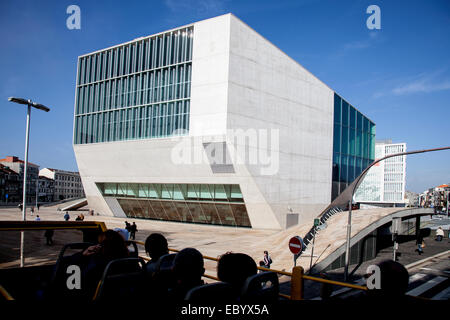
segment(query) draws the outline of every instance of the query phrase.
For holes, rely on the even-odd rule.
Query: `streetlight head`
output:
[[[15,102],[16,103],[28,105],[29,103],[29,101],[25,99],[22,98],[10,97],[7,99],[11,102]]]
[[[46,112],[49,112],[50,110],[49,108],[41,104],[34,102],[33,102],[30,100],[22,99],[24,98],[9,97],[8,99],[9,101],[17,103],[31,106],[38,109],[42,110]]]
[[[41,104],[37,103],[32,103],[32,106],[38,109],[42,110],[46,112],[49,112],[50,110],[49,108]]]

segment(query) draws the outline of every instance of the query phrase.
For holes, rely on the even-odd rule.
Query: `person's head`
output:
[[[403,296],[406,292],[408,288],[409,280],[409,275],[407,269],[401,264],[392,260],[385,260],[377,264],[380,270],[380,291],[383,295],[394,296]]]
[[[128,257],[128,250],[124,239],[118,232],[111,230],[107,230],[99,235],[99,243],[101,247],[100,253],[108,260],[111,260]]]
[[[248,277],[257,274],[257,266],[254,260],[249,256],[245,254],[241,253],[226,253],[220,257],[217,266],[217,275],[220,280],[227,283],[231,284],[234,288],[239,289],[242,287]]]
[[[168,244],[167,240],[162,234],[158,233],[152,233],[152,234],[148,236],[145,242],[145,250],[149,256],[153,259],[157,259],[163,255],[168,254]]]
[[[264,254],[267,255],[268,255],[268,251],[264,251]]]
[[[196,249],[192,248],[186,248],[178,252],[174,260],[172,270],[174,274],[175,278],[179,284],[186,286],[191,286],[196,285],[201,282],[201,278],[203,275],[205,270],[204,267],[204,263],[202,254]]]

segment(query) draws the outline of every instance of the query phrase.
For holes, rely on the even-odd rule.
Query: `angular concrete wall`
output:
[[[295,213],[299,213],[299,222],[301,223],[316,215],[328,204],[331,197],[333,128],[333,91],[299,64],[284,53],[236,17],[230,14],[231,20],[229,87],[228,92],[228,110],[227,125],[229,129],[279,129],[279,169],[276,173],[267,175],[260,172],[263,165],[249,165],[248,169],[261,192],[275,214],[281,226],[285,227],[288,207],[292,208]],[[268,145],[269,152],[273,146]],[[265,146],[254,146],[259,149]]]

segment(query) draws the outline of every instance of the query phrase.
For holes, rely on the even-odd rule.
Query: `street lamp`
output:
[[[348,213],[347,231],[346,242],[345,261],[344,274],[344,280],[348,282],[348,270],[350,262],[350,249],[352,217],[352,208],[353,196],[360,183],[365,176],[368,172],[371,167],[380,162],[393,157],[410,155],[414,154],[431,152],[436,151],[449,150],[450,147],[443,147],[439,148],[420,150],[392,154],[376,160],[369,165],[352,183],[345,191],[329,205],[326,210],[334,205],[334,203],[340,202],[343,200],[348,203],[349,208]]]
[[[26,131],[25,150],[24,168],[23,191],[23,197],[22,220],[26,222],[26,203],[27,177],[28,157],[29,137],[30,121],[31,111],[31,107],[48,112],[51,110],[49,108],[41,104],[34,102],[29,99],[18,98],[14,97],[10,97],[8,100],[15,103],[27,105],[28,106],[27,111],[27,120]],[[23,267],[24,265],[24,255],[23,257],[24,249],[24,231],[21,231],[20,257],[20,266]]]

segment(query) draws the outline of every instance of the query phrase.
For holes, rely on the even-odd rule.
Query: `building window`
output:
[[[149,184],[127,183],[96,183],[103,196],[108,197],[115,197],[128,217],[162,220],[214,224],[247,227],[251,227],[244,201],[239,185],[203,184]]]
[[[110,61],[113,74],[108,71],[104,79],[96,79],[103,82],[92,84],[93,80],[89,77],[81,78],[77,86],[74,131],[74,143],[78,144],[153,138],[184,134],[189,130],[190,97],[191,85],[193,27],[188,27],[145,39],[120,47],[106,50],[100,54]],[[93,73],[89,66],[91,59],[96,59],[97,54],[79,58],[79,74],[86,74]]]

